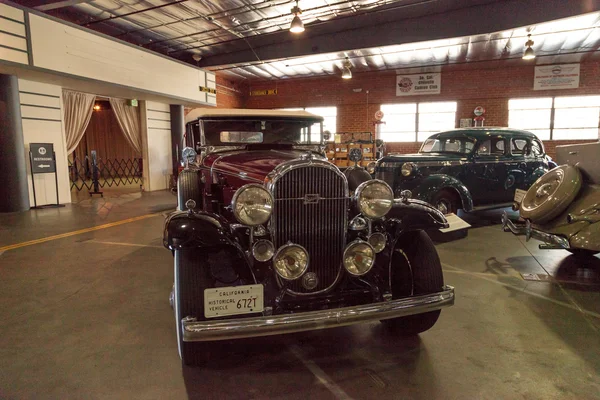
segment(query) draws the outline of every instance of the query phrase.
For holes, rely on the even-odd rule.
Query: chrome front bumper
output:
[[[264,336],[337,327],[412,315],[437,310],[454,304],[454,288],[450,286],[445,286],[443,291],[431,294],[382,302],[343,308],[271,316],[231,319],[233,320],[196,321],[185,319],[181,321],[184,341],[211,341]]]
[[[507,232],[509,231],[516,235],[526,235],[526,242],[533,238],[558,247],[566,249],[570,248],[569,241],[564,237],[533,229],[529,220],[526,220],[525,225],[517,225],[510,220],[506,211],[502,214],[502,222],[503,230]]]

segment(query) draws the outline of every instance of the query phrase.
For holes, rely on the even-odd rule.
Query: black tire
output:
[[[209,272],[205,261],[196,249],[175,250],[174,267],[174,303],[178,345],[179,354],[184,365],[200,365],[204,363],[208,354],[206,351],[206,346],[201,342],[184,342],[182,338],[182,331],[181,320],[186,317],[193,317],[199,320],[204,319],[204,289],[215,286],[209,277]]]
[[[593,250],[583,249],[565,249],[572,254],[577,257],[592,257],[599,253],[598,252]]]
[[[457,193],[451,190],[447,189],[443,189],[436,193],[432,200],[431,204],[440,211],[444,214],[448,214],[452,213],[456,214],[459,208],[461,208],[461,202],[459,197]]]
[[[400,237],[392,258],[392,299],[435,293],[441,291],[444,286],[443,274],[440,260],[434,245],[428,235],[424,231],[408,232]],[[432,328],[440,316],[440,310],[425,313],[381,321],[395,333],[408,336],[416,335]]]
[[[178,210],[187,210],[185,203],[190,199],[196,201],[196,208],[202,208],[202,195],[198,171],[194,170],[187,170],[187,169],[180,172],[177,181]]]

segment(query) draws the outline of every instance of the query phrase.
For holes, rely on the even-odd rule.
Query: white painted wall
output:
[[[172,173],[172,158],[171,139],[170,116],[170,108],[168,104],[147,101],[140,104],[141,108],[143,145],[144,149],[144,188],[149,191],[162,190],[169,188],[170,180]]]
[[[24,11],[0,3],[0,59],[22,64],[28,64],[27,39]]]
[[[30,202],[34,206],[33,188],[29,160],[29,143],[52,143],[56,156],[58,180],[59,200],[61,204],[71,203],[70,184],[68,173],[68,166],[62,112],[62,87],[19,79],[19,90],[26,157]],[[56,204],[56,187],[54,174],[35,174],[35,184],[37,205]]]
[[[168,59],[98,35],[38,15],[30,14],[30,22],[33,62],[33,66],[60,72],[145,90],[202,103],[216,105],[216,97],[200,91],[199,86],[207,86],[207,81],[214,82],[214,74]]]
[[[0,72],[19,76],[21,105],[27,160],[30,142],[53,143],[57,159],[60,203],[71,202],[61,97],[62,87],[108,96],[143,99],[140,105],[143,145],[144,171],[144,190],[163,190],[169,187],[169,178],[172,172],[169,104],[202,105],[216,105],[216,95],[200,91],[199,86],[216,89],[216,81],[214,73],[198,69],[73,26],[18,8],[0,4]],[[38,205],[54,203],[56,195],[53,175],[36,175],[35,180]],[[30,197],[33,205],[32,185],[29,177]]]

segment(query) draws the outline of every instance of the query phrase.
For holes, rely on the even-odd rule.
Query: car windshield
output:
[[[291,119],[270,119],[256,119],[206,120],[202,120],[205,145],[221,146],[245,144],[322,144],[322,124],[313,120]]]
[[[420,153],[453,153],[468,154],[474,149],[475,140],[467,137],[461,137],[459,138],[430,138],[425,141],[421,147]]]

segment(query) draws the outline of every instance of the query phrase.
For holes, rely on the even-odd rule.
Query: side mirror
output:
[[[196,163],[197,152],[191,147],[185,147],[182,151],[182,161],[183,165],[187,168],[189,164],[193,164]]]

